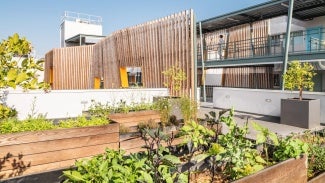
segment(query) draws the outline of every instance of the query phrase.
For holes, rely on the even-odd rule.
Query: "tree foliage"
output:
[[[37,71],[43,71],[42,63],[44,62],[43,60],[37,61],[30,55],[32,48],[31,44],[26,38],[22,38],[16,33],[13,35],[8,37],[8,39],[1,42],[0,43],[0,89],[15,88],[20,87],[26,90],[29,89],[46,89],[50,86],[43,82],[38,82],[38,78]]]
[[[186,80],[186,73],[180,67],[176,66],[173,66],[168,69],[162,72],[163,74],[166,78],[166,82],[164,82],[164,86],[165,86],[169,89],[170,95],[175,95],[181,90],[183,81]]]
[[[316,74],[313,69],[314,69],[312,65],[311,64],[306,62],[301,64],[301,63],[297,61],[294,61],[289,64],[289,68],[283,76],[285,81],[285,83],[284,87],[291,90],[298,89],[299,91],[299,99],[302,100],[302,90],[307,89],[311,91],[313,90],[314,83],[312,80],[313,78]]]

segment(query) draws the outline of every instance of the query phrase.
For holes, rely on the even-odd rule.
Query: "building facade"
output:
[[[198,85],[202,87],[202,96],[212,97],[212,87],[226,87],[241,88],[264,89],[282,89],[282,77],[284,65],[293,60],[312,63],[317,74],[314,80],[315,84],[314,91],[325,92],[325,11],[323,11],[325,1],[321,0],[311,0],[307,1],[295,0],[275,0],[202,21],[198,23],[198,39],[197,43],[198,49],[198,72],[199,74]],[[286,48],[288,31],[289,32],[288,47]],[[220,38],[221,34],[223,39],[220,44]]]

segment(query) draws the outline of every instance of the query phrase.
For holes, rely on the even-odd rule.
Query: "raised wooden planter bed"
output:
[[[262,170],[256,173],[243,178],[233,182],[238,183],[251,183],[255,182],[276,183],[306,183],[307,181],[307,156],[304,156],[298,159],[294,159],[292,158]]]
[[[323,173],[322,173],[308,181],[308,183],[324,183],[325,181],[325,172]]]
[[[120,113],[110,114],[108,117],[110,120],[116,122],[125,127],[134,127],[138,125],[139,123],[143,122],[147,122],[150,120],[153,122],[158,123],[162,120],[160,120],[160,115],[158,111],[151,110],[148,110],[144,111],[140,111],[125,113]]]
[[[58,169],[67,168],[73,165],[77,159],[79,159],[93,156],[104,152],[106,148],[119,149],[119,124],[115,123],[112,123],[104,126],[84,127],[80,128],[64,129],[30,132],[17,133],[13,134],[0,135],[0,155],[1,159],[0,166],[0,180],[20,175],[25,175]]]

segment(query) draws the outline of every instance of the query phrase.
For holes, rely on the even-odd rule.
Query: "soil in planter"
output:
[[[206,170],[202,172],[191,172],[190,182],[193,183],[210,183],[211,181],[211,175],[209,171],[207,170]],[[213,183],[225,183],[229,182],[222,174],[217,172],[218,173],[214,176],[214,180]]]

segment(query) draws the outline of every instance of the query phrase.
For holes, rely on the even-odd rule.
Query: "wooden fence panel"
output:
[[[64,90],[73,89],[89,89],[89,83],[91,76],[91,62],[90,62],[93,55],[93,46],[79,46],[77,47],[69,47],[57,49],[54,49],[46,54],[45,71],[45,81],[49,83],[51,82],[51,69],[53,69],[52,88],[53,90],[60,89]]]

